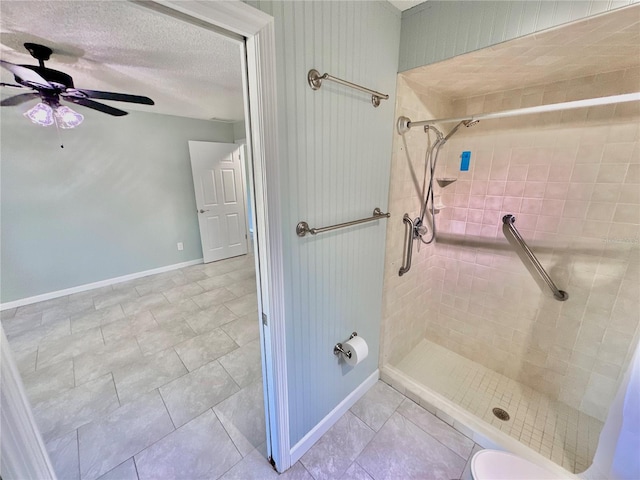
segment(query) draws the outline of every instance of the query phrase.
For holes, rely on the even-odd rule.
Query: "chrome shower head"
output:
[[[443,145],[456,133],[459,128],[463,125],[467,127],[473,126],[479,122],[479,120],[475,120],[472,119],[468,120],[464,120],[459,122],[444,138],[442,144]]]

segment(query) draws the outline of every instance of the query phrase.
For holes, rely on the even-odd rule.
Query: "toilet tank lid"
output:
[[[558,475],[551,472],[529,461],[508,452],[486,449],[476,453],[472,459],[471,466],[472,475],[475,480],[558,480]]]

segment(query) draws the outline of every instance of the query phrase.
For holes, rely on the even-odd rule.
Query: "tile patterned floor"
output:
[[[380,380],[301,458],[300,462],[313,479],[318,480],[342,478],[347,479],[380,480],[428,479],[443,480],[463,479],[470,480],[470,457],[481,448],[463,435]]]
[[[13,349],[50,456],[60,479],[140,480],[153,479],[251,479],[316,480],[341,478],[371,480],[419,479],[470,480],[469,459],[481,447],[383,382],[377,382],[286,474],[278,475],[266,461],[259,344],[252,257],[240,257],[212,264],[200,265],[3,312],[2,322]]]
[[[249,255],[204,265],[198,265],[26,306],[2,312],[2,323],[17,361],[40,430],[60,479],[96,479],[219,478],[248,455],[263,457],[265,436],[254,258]]]
[[[425,339],[395,366],[419,383],[444,396],[452,401],[573,473],[583,472],[592,462],[603,423],[598,420],[535,391],[528,387]],[[496,406],[506,410],[511,418],[507,423],[493,416],[492,410]]]

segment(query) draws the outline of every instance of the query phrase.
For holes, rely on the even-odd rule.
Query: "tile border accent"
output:
[[[292,447],[290,452],[292,465],[296,463],[356,402],[375,385],[380,377],[380,371],[377,369],[367,378],[342,401],[314,427],[299,441]]]
[[[38,295],[0,304],[0,311],[23,306],[73,294],[89,290],[120,283],[152,275],[179,269],[203,263],[203,258],[188,261],[147,270],[99,281]]]

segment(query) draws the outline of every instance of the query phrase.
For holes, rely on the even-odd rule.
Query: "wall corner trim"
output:
[[[102,287],[120,283],[156,274],[162,273],[203,263],[203,258],[188,261],[156,268],[99,281],[38,295],[0,304],[0,311],[18,307],[82,292]]]
[[[380,371],[377,369],[367,378],[328,414],[298,442],[291,448],[291,465],[295,464],[341,417],[350,408],[377,382],[380,376]]]
[[[3,434],[3,438],[0,444],[0,461],[1,467],[0,474],[5,478],[36,478],[44,480],[56,480],[56,475],[48,455],[41,435],[36,425],[30,404],[3,328],[0,327],[0,400],[2,407],[0,414],[0,428]]]

